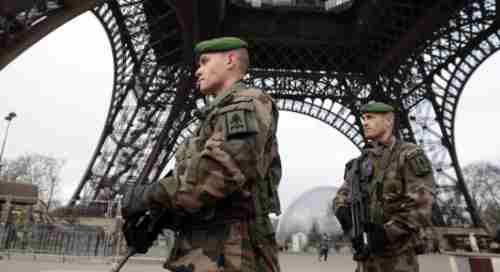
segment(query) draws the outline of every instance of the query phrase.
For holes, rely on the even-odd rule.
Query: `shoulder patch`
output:
[[[429,159],[427,157],[422,149],[417,147],[409,151],[406,156],[406,159],[416,176],[423,176],[428,174],[431,173],[432,169],[431,163]]]
[[[227,138],[235,135],[242,134],[254,133],[258,131],[257,126],[257,122],[255,112],[255,106],[251,98],[241,98],[231,101],[234,103],[224,106],[223,108],[219,109],[219,113],[223,119],[225,137]]]
[[[236,111],[231,111],[226,113],[225,116],[225,123],[227,130],[226,134],[229,136],[231,135],[248,132],[249,130],[248,125],[246,121],[245,111],[241,110],[234,110]]]

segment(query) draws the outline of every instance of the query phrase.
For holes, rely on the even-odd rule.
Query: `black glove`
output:
[[[354,249],[353,255],[353,259],[356,261],[362,261],[366,260],[369,256],[370,255],[369,250],[365,245],[364,243],[363,236],[356,236],[358,237],[354,237],[351,239],[352,245],[353,251]]]
[[[372,223],[368,223],[365,225],[365,229],[368,235],[368,239],[369,249],[372,254],[379,254],[383,252],[386,242],[386,233],[383,225],[379,224]]]
[[[155,226],[153,220],[155,219],[148,213],[146,212],[141,215],[136,214],[133,216],[125,220],[122,230],[128,247],[134,249],[136,253],[145,254],[157,238],[158,234],[161,232],[161,228]]]
[[[352,226],[352,217],[350,208],[344,206],[338,207],[335,212],[335,215],[340,223],[344,233],[346,234],[351,230]]]
[[[146,212],[148,208],[145,204],[144,197],[146,190],[149,185],[138,185],[136,186],[131,186],[123,189],[123,194],[124,196],[122,200],[122,210],[121,208],[122,215],[125,219],[132,218],[136,218],[142,215]]]

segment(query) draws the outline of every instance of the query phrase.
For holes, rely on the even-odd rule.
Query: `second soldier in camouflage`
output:
[[[351,182],[353,177],[352,164],[356,160],[362,160],[360,166],[367,163],[373,166],[369,186],[368,214],[376,238],[377,248],[368,258],[361,261],[358,271],[377,272],[389,271],[402,272],[415,272],[419,270],[417,254],[421,253],[421,247],[418,240],[424,228],[430,225],[432,198],[432,192],[434,185],[434,178],[430,162],[421,148],[417,145],[399,140],[393,135],[394,119],[394,108],[387,104],[379,102],[371,102],[361,107],[363,128],[367,143],[360,156],[346,165],[344,184],[340,187],[334,200],[335,213],[345,233],[350,233],[352,226],[352,217],[350,208]]]

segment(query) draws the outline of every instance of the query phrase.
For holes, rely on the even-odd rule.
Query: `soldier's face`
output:
[[[195,74],[197,78],[197,85],[201,92],[206,95],[214,94],[221,89],[226,79],[226,73],[228,69],[227,60],[227,55],[223,53],[205,53],[200,56],[198,63],[199,66]]]
[[[392,123],[390,122],[390,118],[389,114],[385,113],[364,113],[362,116],[362,122],[364,133],[366,138],[370,140],[377,140],[381,138],[388,133],[392,133]]]

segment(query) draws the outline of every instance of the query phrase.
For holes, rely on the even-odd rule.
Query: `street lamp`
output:
[[[8,133],[11,121],[17,116],[15,112],[11,112],[4,118],[7,122],[7,123],[4,137],[1,150],[0,153],[0,173],[1,175],[2,165],[3,167],[2,160],[5,148],[8,135]]]

